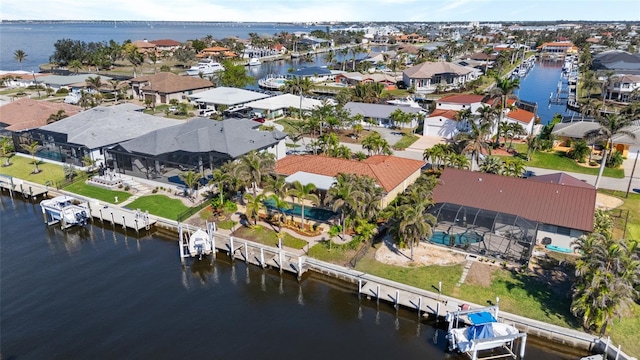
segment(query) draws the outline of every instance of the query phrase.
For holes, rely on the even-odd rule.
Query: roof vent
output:
[[[478,181],[481,182],[482,180],[482,178],[478,178]]]

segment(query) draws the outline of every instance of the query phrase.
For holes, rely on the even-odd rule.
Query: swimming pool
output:
[[[482,241],[482,235],[475,232],[467,232],[456,234],[449,234],[445,232],[441,231],[435,231],[429,241],[439,244],[450,246],[452,246],[451,242],[451,238],[453,235],[454,241],[453,245],[460,245],[476,243]]]
[[[305,206],[304,211],[304,215],[305,219],[308,219],[325,222],[332,217],[337,214],[331,211],[310,206]],[[301,216],[301,205],[294,203],[289,203],[290,208],[283,211],[287,215]],[[269,210],[277,210],[274,204],[273,199],[269,199],[262,201]]]

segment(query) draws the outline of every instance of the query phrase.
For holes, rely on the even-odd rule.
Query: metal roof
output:
[[[392,113],[398,109],[409,114],[416,114],[426,110],[420,108],[416,108],[408,106],[380,104],[374,104],[355,102],[349,102],[343,107],[353,115],[360,114],[366,117],[372,118],[385,119],[389,118]]]
[[[266,98],[270,96],[262,93],[241,89],[229,87],[219,87],[213,89],[195,94],[189,96],[189,99],[198,102],[210,104],[231,106],[234,105],[242,104],[260,99]]]
[[[586,231],[592,231],[596,197],[596,189],[592,186],[575,186],[542,181],[533,181],[526,179],[448,168],[442,171],[440,181],[433,191],[433,198],[436,203],[449,203],[494,211],[506,214],[516,215],[532,221]]]
[[[246,104],[246,105],[255,109],[276,110],[281,109],[296,108],[296,109],[300,108],[301,100],[299,95],[287,94],[283,94],[250,102]],[[302,97],[302,110],[311,110],[316,107],[322,106],[322,101],[305,97]],[[333,104],[334,100],[330,100]]]
[[[93,77],[100,76],[101,81],[105,82],[112,79],[111,77],[93,74],[77,74],[73,75],[69,75],[65,76],[61,75],[53,75],[45,76],[39,79],[39,80],[48,85],[61,86],[67,86],[71,84],[78,83],[85,83],[89,77]]]
[[[298,180],[302,185],[306,185],[310,183],[314,184],[318,190],[329,190],[336,181],[335,177],[311,173],[302,171],[299,171],[285,178],[285,182],[290,184]]]

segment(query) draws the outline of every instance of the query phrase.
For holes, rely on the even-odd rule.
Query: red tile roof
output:
[[[355,174],[361,176],[365,175],[376,179],[377,183],[387,191],[390,191],[400,184],[417,171],[424,165],[423,161],[390,156],[378,155],[371,156],[363,161],[351,160],[315,155],[289,155],[277,162],[276,167],[276,172],[285,175],[291,175],[299,171],[328,176],[335,176],[340,173]]]
[[[436,203],[449,203],[516,215],[533,221],[586,231],[592,231],[595,208],[596,190],[593,186],[571,186],[567,180],[561,184],[542,181],[533,181],[526,179],[446,168],[440,178],[440,182],[433,191],[433,198]]]
[[[437,117],[439,116],[444,117],[451,120],[456,120],[457,111],[453,110],[450,110],[436,109],[428,116],[431,117]]]
[[[55,114],[60,110],[64,110],[67,116],[71,116],[80,112],[80,107],[64,103],[54,103],[47,101],[40,101],[27,98],[23,98],[0,107],[0,123],[9,125],[6,129],[12,131],[20,131],[37,128],[47,124],[47,120],[51,115]]]
[[[528,124],[535,120],[535,116],[534,113],[524,110],[518,108],[508,112],[506,116],[509,118],[516,120],[520,122]]]
[[[485,95],[465,94],[458,94],[454,95],[451,95],[441,98],[436,102],[443,103],[469,104],[481,102],[484,99]]]
[[[149,42],[158,46],[165,47],[169,47],[180,46],[181,44],[180,42],[170,39],[161,39],[157,40],[153,40]]]

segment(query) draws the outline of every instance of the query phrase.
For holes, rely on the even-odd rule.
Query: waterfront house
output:
[[[418,122],[417,118],[418,114],[427,114],[423,108],[407,106],[386,104],[375,104],[356,102],[349,102],[343,106],[352,116],[359,115],[363,115],[363,125],[366,126],[369,124],[373,123],[377,126],[389,127],[390,126],[399,126],[407,128],[414,128],[418,126]],[[414,119],[410,123],[404,124],[393,124],[390,118],[392,113],[398,110],[400,110],[405,113],[414,115]]]
[[[526,133],[519,136],[527,136],[532,134],[534,128],[536,115],[532,112],[519,108],[509,109],[505,110],[504,121],[508,123],[514,123],[518,124],[522,126],[525,132]]]
[[[403,81],[407,87],[414,87],[418,93],[430,93],[434,92],[438,89],[446,90],[458,88],[470,81],[475,80],[479,75],[479,70],[458,65],[453,63],[445,62],[426,62],[411,67],[403,71]]]
[[[13,88],[26,88],[30,86],[34,86],[37,84],[42,84],[42,77],[50,76],[48,74],[36,73],[24,71],[0,71],[0,79],[4,87]]]
[[[469,123],[465,121],[458,121],[457,114],[459,111],[467,109],[470,110],[472,115],[476,113],[478,109],[484,105],[483,101],[487,97],[483,95],[467,94],[455,94],[442,97],[436,101],[436,108],[425,120],[423,130],[423,135],[428,136],[439,136],[444,138],[451,139],[461,132],[469,131],[470,127]]]
[[[55,92],[63,88],[68,90],[71,92],[78,92],[83,89],[87,86],[86,82],[90,77],[94,77],[99,76],[102,82],[107,82],[113,78],[105,76],[94,74],[76,74],[72,75],[53,75],[43,76],[37,79],[47,87],[52,88]]]
[[[611,77],[609,82],[606,85],[604,98],[621,103],[627,104],[633,101],[640,100],[640,60],[638,66],[638,75],[622,74],[618,74]]]
[[[454,240],[453,244],[459,244],[469,251],[488,256],[526,263],[531,255],[534,245],[541,244],[555,250],[566,252],[573,252],[573,243],[578,237],[593,231],[596,194],[596,188],[564,173],[529,178],[525,179],[450,168],[445,168],[442,173],[440,180],[433,191],[434,206],[428,210],[437,218],[438,224],[435,232],[446,246],[450,238]],[[465,243],[461,244],[455,239],[465,239]]]
[[[290,109],[296,109],[296,111],[300,109],[306,114],[315,108],[322,106],[322,101],[317,99],[302,97],[292,94],[283,94],[281,95],[273,96],[250,102],[245,105],[251,107],[254,113],[268,120],[276,119],[285,116]],[[328,104],[335,104],[335,100],[329,99]]]
[[[214,88],[213,83],[208,80],[190,76],[181,76],[168,72],[160,72],[159,74],[139,76],[130,80],[132,91],[142,100],[148,100],[153,104],[168,104],[172,98],[180,101],[185,101],[188,96],[206,91]]]
[[[384,189],[384,195],[380,205],[385,208],[397,195],[401,193],[419,177],[424,162],[422,161],[391,156],[377,155],[372,156],[362,161],[337,158],[315,155],[290,155],[278,160],[276,167],[276,173],[287,176],[287,182],[299,181],[304,185],[310,182],[314,183],[319,192],[325,193],[335,181],[335,177],[340,173],[353,174],[360,176],[368,176],[376,180],[377,185]]]
[[[170,119],[144,114],[142,107],[133,104],[125,103],[107,107],[100,106],[89,109],[74,115],[31,131],[31,137],[39,142],[42,148],[37,156],[56,161],[69,163],[83,167],[83,157],[89,157],[98,163],[109,165],[105,160],[104,154],[105,150],[119,143],[161,128],[175,125],[184,122],[180,120]]]
[[[568,55],[577,55],[579,52],[579,48],[569,41],[556,41],[552,42],[546,42],[536,48],[539,52],[542,59],[564,59]]]
[[[171,39],[160,39],[156,40],[153,40],[149,42],[153,44],[154,44],[156,52],[159,53],[167,52],[172,55],[175,50],[179,49],[183,45],[179,42]]]
[[[595,70],[612,70],[622,74],[631,74],[640,75],[640,54],[632,54],[626,51],[616,50],[608,50],[596,55],[593,57],[592,68]]]
[[[206,91],[187,96],[189,100],[197,104],[201,107],[206,107],[220,112],[234,106],[243,106],[249,102],[269,97],[271,96],[259,92],[235,88],[229,87],[218,87]]]
[[[188,121],[157,129],[118,144],[107,151],[107,158],[119,172],[135,176],[169,182],[179,182],[179,174],[187,169],[204,173],[205,169],[212,170],[226,162],[235,159],[252,151],[264,151],[274,154],[276,159],[284,158],[286,152],[285,139],[287,135],[277,130],[260,130],[261,124],[247,119],[238,119],[218,121],[202,118],[193,118]]]
[[[196,55],[197,58],[206,58],[223,59],[236,57],[238,55],[229,49],[229,48],[217,46],[206,48]]]
[[[150,54],[148,53],[155,54],[157,51],[156,46],[154,43],[150,42],[146,39],[142,39],[144,40],[137,40],[132,42],[133,45],[137,47],[138,51],[143,54]]]

